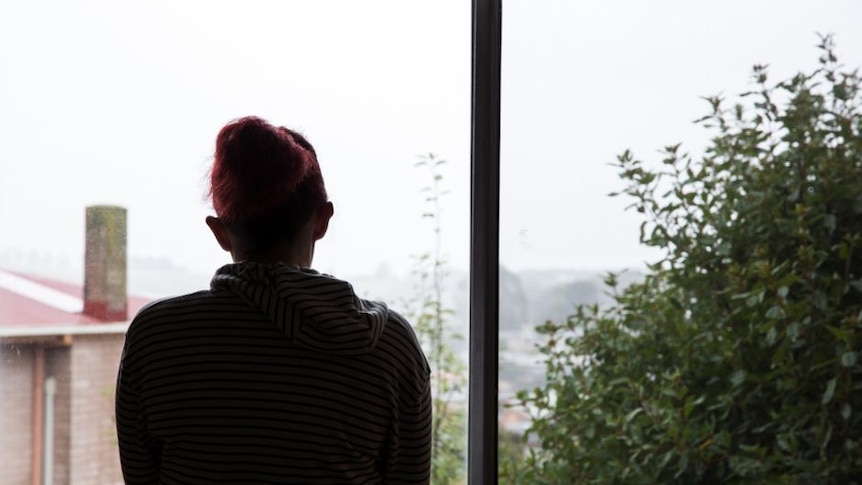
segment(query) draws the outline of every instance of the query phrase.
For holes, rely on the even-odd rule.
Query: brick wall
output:
[[[32,409],[33,389],[34,354],[32,345],[27,345],[0,343],[0,457],[3,457],[0,469],[0,485],[29,485],[31,480],[32,446],[32,424],[33,416]]]
[[[69,485],[109,485],[122,483],[114,419],[114,392],[118,365],[123,343],[123,335],[77,335],[70,349],[70,366],[71,380],[70,399],[71,417],[69,463]]]

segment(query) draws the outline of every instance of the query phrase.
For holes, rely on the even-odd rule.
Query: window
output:
[[[862,38],[856,25],[862,10],[849,2],[828,2],[815,8],[803,3],[755,4],[748,2],[569,2],[543,0],[527,2],[505,2],[502,25],[502,68],[500,162],[500,201],[499,376],[501,465],[518,459],[527,447],[540,446],[535,440],[524,443],[517,439],[530,423],[529,413],[513,404],[515,391],[543,386],[546,366],[534,345],[542,340],[534,328],[549,319],[562,324],[578,303],[610,303],[602,279],[607,272],[621,272],[620,284],[639,280],[658,255],[638,245],[640,214],[626,208],[634,199],[607,196],[625,188],[614,165],[617,155],[630,148],[643,162],[659,164],[661,147],[682,142],[684,150],[697,155],[706,144],[708,132],[692,121],[708,113],[709,105],[701,97],[723,93],[729,97],[751,88],[750,73],[754,63],[770,64],[770,79],[776,81],[816,65],[818,33],[834,33],[841,61],[850,67],[862,65]],[[508,475],[506,483],[522,483]]]
[[[204,226],[206,173],[217,128],[234,117],[253,113],[304,132],[317,148],[336,214],[330,233],[317,247],[318,269],[352,280],[362,296],[385,299],[406,313],[419,311],[414,271],[429,273],[414,258],[425,254],[446,262],[442,305],[452,309],[451,331],[470,337],[469,345],[450,342],[458,360],[471,362],[471,402],[460,388],[450,394],[452,408],[469,412],[471,446],[467,458],[472,483],[491,483],[497,464],[518,454],[497,457],[496,437],[523,431],[530,422],[515,408],[502,407],[516,391],[540,382],[542,370],[532,349],[533,327],[546,318],[564,318],[575,303],[601,299],[600,273],[627,268],[634,279],[653,255],[637,244],[639,218],[605,194],[620,188],[610,162],[627,147],[649,159],[660,146],[681,141],[694,152],[704,143],[704,132],[689,122],[705,112],[699,96],[745,90],[750,65],[769,62],[778,78],[805,66],[818,32],[834,32],[846,65],[862,65],[859,5],[849,0],[821,4],[679,3],[512,1],[501,18],[501,0],[474,0],[472,21],[465,2],[338,1],[334,2],[151,2],[144,4],[12,0],[0,6],[0,131],[6,135],[0,149],[0,388],[8,399],[0,410],[0,455],[14,457],[0,468],[0,482],[53,477],[56,483],[118,481],[112,418],[112,383],[124,326],[120,321],[100,327],[54,317],[82,305],[85,206],[108,203],[128,209],[128,288],[132,310],[148,299],[205,288],[214,268],[228,261]],[[448,162],[441,166],[441,252],[437,253],[423,190],[435,176],[414,163],[431,154]],[[453,483],[464,481],[463,441],[455,455]],[[473,92],[468,44],[473,27]],[[23,300],[42,304],[18,312]],[[27,318],[40,318],[37,332]]]
[[[427,167],[414,166],[426,154],[448,162],[435,168],[441,177],[440,252],[447,273],[444,305],[457,311],[448,322],[454,331],[467,334],[467,284],[469,201],[470,6],[459,1],[420,5],[377,0],[368,2],[152,2],[137,5],[108,2],[12,1],[0,5],[0,129],[6,134],[0,152],[0,272],[0,315],[20,315],[0,338],[0,385],[4,396],[16,396],[0,407],[0,455],[9,458],[0,469],[0,482],[16,482],[39,476],[55,482],[115,483],[119,481],[113,424],[113,385],[124,327],[121,322],[79,325],[84,270],[85,208],[102,203],[127,208],[128,290],[132,314],[145,300],[207,288],[213,271],[230,259],[215,243],[203,220],[212,211],[205,200],[207,171],[219,127],[235,117],[254,114],[304,133],[316,148],[335,211],[329,234],[316,247],[315,268],[351,281],[359,295],[387,301],[391,308],[410,316],[417,311],[416,257],[435,250],[433,224],[421,215],[429,211],[422,189],[434,180]],[[466,393],[460,390],[452,406],[466,407]],[[50,313],[43,322],[28,320],[33,311]],[[45,382],[54,376],[57,391],[46,395]],[[461,343],[458,358],[466,360],[466,347]],[[22,301],[38,302],[22,309]]]

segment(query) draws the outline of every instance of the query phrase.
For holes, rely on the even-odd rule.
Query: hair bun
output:
[[[232,121],[222,128],[217,137],[214,163],[211,174],[211,194],[214,208],[219,217],[227,221],[239,221],[255,219],[266,215],[289,200],[301,182],[315,169],[317,164],[314,150],[304,137],[283,127],[276,127],[261,118],[250,116]]]

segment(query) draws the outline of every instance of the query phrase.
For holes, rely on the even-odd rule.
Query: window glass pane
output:
[[[84,326],[80,311],[84,280],[85,208],[102,203],[126,208],[129,306],[132,311],[151,299],[207,288],[214,270],[231,259],[217,245],[203,219],[213,211],[205,196],[217,130],[231,119],[252,114],[303,133],[315,147],[335,212],[327,236],[316,245],[314,268],[352,282],[359,296],[383,300],[414,323],[440,382],[437,412],[450,415],[439,453],[449,455],[438,469],[456,483],[463,482],[466,344],[452,335],[466,335],[469,185],[470,10],[464,2],[413,3],[394,1],[351,2],[212,1],[124,3],[102,1],[10,1],[0,4],[0,167],[0,380],[4,400],[0,412],[0,483],[21,483],[50,459],[55,483],[119,483],[113,419],[113,388],[124,326]],[[44,385],[53,376],[54,393],[47,396]],[[442,337],[434,353],[434,331]]]
[[[501,166],[500,397],[500,443],[501,483],[530,483],[523,474],[527,448],[540,448],[540,438],[556,431],[563,441],[568,430],[562,417],[556,429],[521,439],[539,409],[518,407],[515,392],[543,386],[549,372],[536,345],[548,341],[534,329],[549,320],[562,325],[578,304],[611,304],[603,279],[607,272],[621,272],[620,285],[643,279],[647,262],[655,262],[659,254],[639,244],[639,231],[642,215],[626,207],[636,201],[627,196],[608,197],[626,187],[615,164],[618,156],[628,149],[649,166],[660,166],[660,149],[678,143],[695,157],[701,154],[711,134],[692,121],[709,113],[709,104],[701,97],[723,94],[730,98],[752,88],[751,69],[754,64],[768,64],[771,82],[786,79],[798,72],[817,68],[819,33],[834,33],[840,61],[851,69],[862,64],[862,39],[857,19],[862,17],[862,7],[855,2],[828,1],[813,8],[809,3],[693,2],[570,2],[544,0],[506,2],[503,16]],[[565,417],[565,409],[553,407],[554,395],[547,404]]]

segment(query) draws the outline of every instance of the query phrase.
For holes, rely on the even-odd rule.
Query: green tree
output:
[[[731,104],[719,97],[707,98],[712,111],[700,121],[714,136],[698,162],[676,145],[665,148],[662,162],[652,169],[626,152],[618,158],[618,167],[633,208],[644,215],[640,241],[663,252],[643,282],[619,290],[614,274],[606,279],[615,302],[611,307],[581,306],[564,322],[548,322],[537,328],[546,339],[541,348],[547,368],[547,385],[518,395],[522,404],[533,411],[533,430],[542,445],[528,457],[529,481],[536,483],[618,484],[727,483],[831,484],[862,483],[862,365],[860,361],[862,318],[862,127],[859,71],[848,72],[837,62],[831,37],[822,37],[819,68],[773,85],[768,84],[766,66],[754,66],[754,89]]]
[[[503,485],[517,485],[525,483],[526,478],[529,476],[527,464],[525,462],[525,453],[527,449],[526,438],[518,433],[506,430],[501,427],[498,430],[498,484]]]
[[[426,210],[421,216],[431,223],[433,234],[433,245],[431,250],[415,257],[414,272],[417,282],[416,295],[410,305],[413,310],[410,315],[432,370],[432,393],[433,415],[432,440],[432,484],[441,485],[464,483],[465,471],[465,413],[463,407],[458,406],[454,399],[465,390],[466,370],[464,363],[453,351],[451,345],[453,341],[462,338],[452,327],[449,318],[453,312],[443,304],[446,275],[446,262],[442,251],[441,226],[442,209],[440,199],[448,193],[441,186],[443,177],[439,170],[446,162],[431,153],[420,158],[415,166],[429,170],[430,184],[422,189]]]

